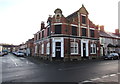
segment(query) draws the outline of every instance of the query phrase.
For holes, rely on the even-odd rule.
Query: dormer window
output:
[[[86,16],[82,16],[82,24],[86,24]]]

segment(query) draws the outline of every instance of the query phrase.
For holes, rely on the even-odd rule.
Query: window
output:
[[[34,35],[35,41],[37,40],[37,34]]]
[[[90,36],[93,37],[94,37],[94,30],[90,30]]]
[[[72,35],[76,35],[77,37],[77,27],[73,26],[72,27]]]
[[[39,38],[40,40],[41,35],[39,32]]]
[[[50,26],[47,30],[47,36],[51,35],[50,34]]]
[[[91,44],[91,49],[90,50],[91,54],[96,54],[96,44]]]
[[[44,44],[42,44],[41,53],[42,54],[44,54]]]
[[[76,42],[71,42],[71,54],[78,54],[78,43]]]
[[[37,51],[38,48],[36,44],[35,49],[35,53],[36,55]]]
[[[82,28],[82,36],[86,36],[86,29],[84,28]]]
[[[82,16],[82,24],[86,24],[86,17],[84,16]]]
[[[42,38],[44,38],[44,29],[42,32]]]
[[[36,40],[38,40],[37,37],[37,33],[36,36]]]
[[[48,41],[46,49],[46,54],[50,54],[50,43]]]
[[[61,25],[55,25],[55,34],[61,34]]]

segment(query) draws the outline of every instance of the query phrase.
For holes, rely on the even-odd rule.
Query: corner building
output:
[[[35,56],[39,56],[40,58],[52,60],[53,59],[58,59],[69,60],[78,59],[76,60],[87,59],[98,58],[100,53],[98,52],[100,51],[99,48],[100,47],[99,40],[98,26],[92,23],[88,17],[88,12],[84,6],[83,4],[82,7],[78,10],[70,15],[66,17],[62,14],[62,10],[60,9],[59,8],[54,11],[55,15],[52,16],[54,17],[49,16],[47,22],[47,26],[45,26],[44,22],[41,22],[41,30],[34,34],[34,38],[35,50],[34,52]]]

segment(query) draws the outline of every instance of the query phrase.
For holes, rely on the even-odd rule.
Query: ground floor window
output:
[[[71,42],[71,54],[78,54],[78,43],[76,42]]]
[[[37,44],[35,47],[35,53],[37,53]]]
[[[91,54],[96,54],[96,44],[91,44],[91,49],[90,50]]]
[[[44,54],[44,44],[42,44],[41,49],[41,54]]]
[[[48,41],[46,49],[46,54],[50,54],[50,43]]]

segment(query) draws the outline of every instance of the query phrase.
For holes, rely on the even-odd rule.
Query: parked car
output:
[[[4,54],[1,50],[0,52],[0,56],[3,56]]]
[[[105,56],[104,55],[104,59],[119,59],[119,57],[118,53],[111,53]]]
[[[17,52],[11,52],[15,55],[17,55]]]
[[[4,50],[2,51],[3,55],[7,55],[8,53],[8,51],[6,50]]]
[[[26,55],[22,52],[17,52],[16,55],[19,56],[23,56]]]

